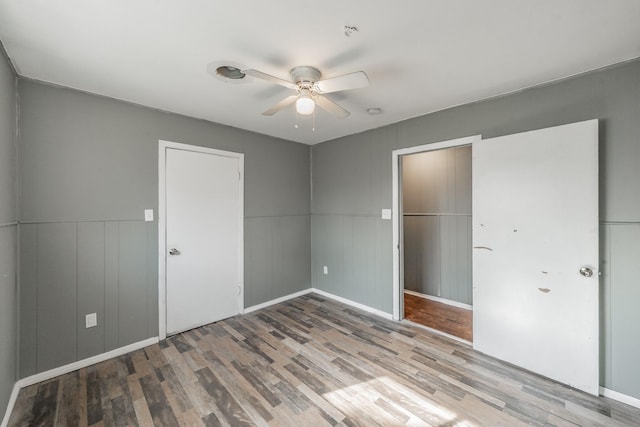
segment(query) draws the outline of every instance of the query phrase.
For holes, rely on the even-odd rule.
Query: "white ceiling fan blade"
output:
[[[279,78],[259,71],[252,69],[247,69],[242,71],[244,74],[258,78],[267,81],[272,82],[296,91],[297,87],[294,83]]]
[[[369,85],[369,80],[367,74],[361,70],[357,72],[351,73],[319,81],[315,83],[315,85],[319,93],[329,93],[346,90],[361,88]]]
[[[297,95],[292,95],[282,100],[267,110],[262,113],[264,115],[269,116],[273,115],[288,106],[294,103],[298,97]]]
[[[335,116],[339,118],[346,118],[351,114],[346,110],[334,102],[324,96],[316,95],[314,99],[317,105],[326,111]]]

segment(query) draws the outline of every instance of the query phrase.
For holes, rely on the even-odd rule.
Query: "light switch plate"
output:
[[[328,266],[324,266],[323,269],[323,273],[326,275],[328,275]]]
[[[85,327],[88,328],[94,327],[97,326],[97,313],[90,313],[92,314],[87,314],[85,317]]]
[[[392,219],[392,210],[390,209],[382,209],[381,215],[382,219],[388,220]]]
[[[145,217],[145,221],[150,222],[148,221],[153,221],[154,218],[153,213],[153,209],[145,209],[144,213]]]

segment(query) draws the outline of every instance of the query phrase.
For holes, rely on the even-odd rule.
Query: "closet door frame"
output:
[[[474,143],[482,139],[482,135],[473,135],[471,136],[405,148],[392,151],[392,212],[393,234],[393,319],[398,321],[404,319],[404,302],[403,297],[404,285],[404,274],[402,262],[403,258],[402,223],[402,180],[401,157],[412,154],[455,147],[470,146]]]

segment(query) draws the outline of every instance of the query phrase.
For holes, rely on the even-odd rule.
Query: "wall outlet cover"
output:
[[[145,217],[145,221],[150,222],[148,221],[153,221],[154,217],[153,213],[153,209],[145,209],[144,213]]]
[[[88,328],[94,327],[97,326],[97,313],[90,313],[92,314],[87,314],[85,317],[85,327]]]
[[[323,269],[323,273],[326,275],[328,275],[328,266],[324,266]]]
[[[390,209],[382,209],[381,215],[382,219],[388,220],[392,219],[392,210]]]

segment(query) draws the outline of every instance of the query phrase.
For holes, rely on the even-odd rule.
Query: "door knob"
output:
[[[581,275],[582,275],[585,277],[589,277],[593,276],[593,271],[591,268],[587,267],[581,267],[579,271]]]
[[[174,248],[173,248],[169,250],[169,254],[172,255],[179,255],[181,253],[178,249]]]

